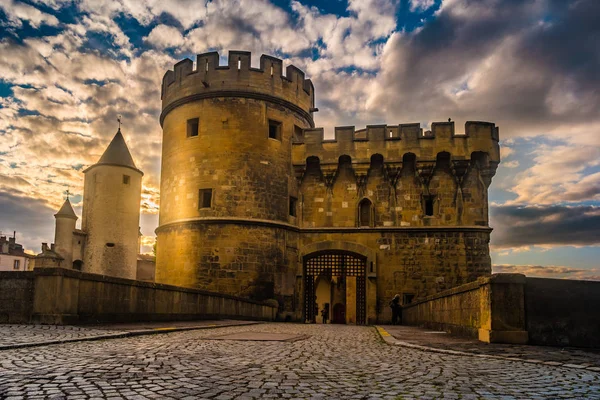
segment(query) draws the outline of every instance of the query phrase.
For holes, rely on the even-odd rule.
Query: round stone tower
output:
[[[67,198],[60,209],[55,215],[55,237],[54,241],[55,245],[55,250],[64,260],[62,265],[66,268],[71,268],[73,260],[73,235],[76,225],[77,217],[68,198]]]
[[[82,224],[82,230],[87,233],[82,271],[131,279],[136,279],[141,192],[141,184],[143,173],[136,167],[119,128],[115,136],[98,162],[85,170]]]
[[[302,133],[302,128],[313,128],[314,92],[311,80],[304,80],[304,73],[293,66],[287,67],[284,77],[282,60],[263,55],[260,59],[260,68],[251,68],[250,53],[231,51],[227,66],[219,66],[219,53],[198,54],[195,70],[192,61],[186,58],[165,74],[162,85],[162,112],[160,120],[163,130],[161,198],[157,251],[156,282],[203,288],[258,299],[274,298],[279,293],[293,291],[295,272],[289,270],[291,256],[287,248],[296,248],[295,207],[297,189],[291,161],[292,141]]]

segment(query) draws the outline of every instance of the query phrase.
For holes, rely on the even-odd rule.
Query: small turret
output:
[[[135,279],[138,248],[138,235],[140,211],[142,172],[136,166],[119,128],[111,142],[97,163],[84,170],[84,198],[82,222],[82,229],[86,232],[85,255],[82,271],[124,278]]]
[[[71,268],[72,264],[73,242],[73,232],[76,226],[76,222],[78,218],[73,209],[68,197],[67,198],[58,212],[54,215],[56,220],[55,223],[55,238],[54,240],[56,253],[62,257],[64,261],[62,266],[66,268]]]

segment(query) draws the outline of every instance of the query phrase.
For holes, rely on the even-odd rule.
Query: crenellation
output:
[[[185,59],[175,64],[173,71],[167,71],[163,78],[161,97],[163,104],[162,124],[167,113],[183,101],[201,97],[237,96],[253,98],[268,98],[271,102],[279,103],[284,102],[286,106],[303,110],[310,125],[314,125],[311,114],[314,110],[314,88],[312,82],[305,78],[304,72],[292,65],[288,66],[284,72],[282,60],[269,56],[263,55],[260,59],[260,68],[251,67],[251,53],[244,51],[229,51],[227,65],[219,65],[219,55],[216,51],[197,55],[195,69],[192,60]]]
[[[469,121],[465,125],[465,134],[456,134],[454,128],[454,122],[440,122],[432,123],[431,135],[426,136],[419,124],[381,125],[369,125],[364,129],[356,130],[354,126],[347,126],[335,127],[333,139],[325,139],[325,134],[323,128],[312,128],[303,130],[303,140],[293,142],[293,159],[294,165],[303,165],[307,157],[316,156],[325,164],[335,163],[339,154],[347,154],[357,162],[368,162],[372,154],[381,154],[386,162],[400,162],[404,154],[414,153],[419,160],[435,160],[437,154],[444,152],[450,153],[453,160],[470,159],[472,153],[479,152],[486,153],[491,163],[499,163],[499,147],[497,137],[498,129],[494,123]]]

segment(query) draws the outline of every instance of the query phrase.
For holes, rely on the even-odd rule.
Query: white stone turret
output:
[[[75,213],[68,198],[67,198],[60,209],[55,215],[55,236],[54,240],[55,248],[55,252],[65,260],[60,264],[65,268],[71,268],[73,260],[72,258],[73,252],[73,232],[76,226],[76,222],[78,218]]]
[[[119,128],[115,136],[98,162],[85,170],[82,225],[82,229],[87,233],[83,271],[131,279],[136,279],[141,192],[141,184],[143,172],[137,169]]]

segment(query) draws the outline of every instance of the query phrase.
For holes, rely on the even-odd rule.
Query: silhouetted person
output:
[[[401,323],[401,310],[402,308],[400,304],[400,295],[396,294],[392,300],[390,301],[389,305],[392,311],[392,323],[393,325],[397,325]]]
[[[329,318],[329,304],[325,302],[324,307],[321,312],[321,313],[323,324],[327,324],[327,322]]]

